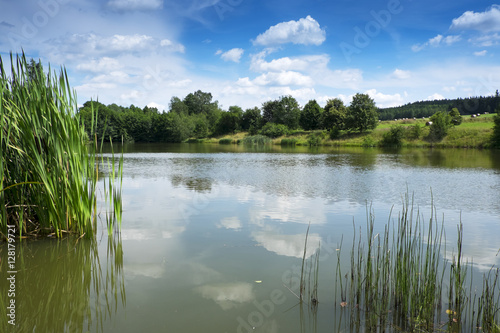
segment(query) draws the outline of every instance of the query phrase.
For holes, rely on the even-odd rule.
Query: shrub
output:
[[[398,147],[402,145],[402,140],[404,136],[405,131],[403,127],[401,126],[392,126],[390,130],[388,132],[384,133],[383,138],[381,142],[381,145],[386,146],[396,146]]]
[[[422,134],[422,127],[418,124],[414,124],[414,125],[406,129],[406,138],[409,140],[415,140],[419,139]]]
[[[262,145],[269,144],[272,142],[270,138],[266,136],[260,135],[256,135],[252,136],[247,136],[240,142],[246,145]]]
[[[442,140],[446,136],[451,125],[451,118],[449,114],[445,112],[439,111],[434,114],[434,115],[430,117],[430,121],[432,122],[427,140],[431,142],[438,142]]]
[[[219,144],[230,144],[234,141],[232,139],[228,138],[224,138],[219,140]]]
[[[286,135],[290,132],[289,131],[288,127],[282,124],[268,123],[266,123],[261,130],[260,133],[261,134],[271,138],[275,138]]]
[[[330,130],[329,134],[330,138],[330,139],[334,140],[339,138],[340,136],[340,130],[337,126],[333,126]]]
[[[281,141],[281,145],[284,146],[295,146],[298,140],[295,138],[283,138]]]

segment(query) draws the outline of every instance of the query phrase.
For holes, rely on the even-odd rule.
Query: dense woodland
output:
[[[407,118],[415,118],[429,117],[439,111],[446,112],[450,111],[454,108],[458,109],[458,110],[461,115],[469,115],[486,112],[491,113],[495,112],[496,107],[500,104],[500,97],[498,90],[494,96],[461,98],[455,99],[448,99],[428,101],[421,101],[407,104],[402,106],[396,107],[379,109],[379,120],[389,120]]]

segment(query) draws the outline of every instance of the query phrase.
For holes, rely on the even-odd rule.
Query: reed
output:
[[[59,75],[52,73],[50,67],[48,73],[30,68],[24,54],[15,57],[11,54],[10,76],[4,68],[4,63],[0,57],[0,148],[1,152],[0,169],[2,176],[0,180],[0,230],[5,238],[7,225],[15,225],[19,236],[28,235],[51,234],[60,237],[66,233],[75,233],[91,237],[96,231],[99,211],[97,209],[98,200],[99,165],[107,165],[103,158],[99,159],[97,137],[91,138],[91,145],[82,123],[76,114],[77,106],[76,94],[71,90],[66,70],[61,67]],[[122,178],[122,161],[115,170],[116,161],[113,155],[107,162],[112,168],[107,189],[109,195],[104,200],[109,206],[108,231],[121,218],[121,186],[116,185],[116,178]],[[94,121],[89,125],[94,128],[98,124]]]
[[[344,279],[341,270],[341,245],[337,253],[337,266],[335,276],[335,296],[338,301],[337,290],[340,289],[340,306],[350,308],[350,330],[385,331],[432,332],[444,329],[455,332],[479,330],[479,326],[487,332],[499,332],[500,303],[499,286],[499,268],[493,269],[483,278],[483,289],[480,297],[472,294],[473,287],[471,269],[469,263],[463,259],[462,249],[463,237],[463,227],[460,222],[457,230],[458,234],[456,253],[452,255],[449,268],[442,254],[442,244],[445,243],[444,222],[438,223],[436,211],[433,205],[430,220],[426,224],[418,209],[414,210],[413,198],[406,194],[404,198],[402,211],[398,215],[397,222],[391,222],[391,216],[382,234],[374,234],[375,217],[371,208],[367,210],[367,220],[365,236],[361,237],[362,230],[357,234],[355,229],[352,248],[350,254],[350,268]],[[449,276],[447,309],[443,309],[442,302],[445,283],[445,275]]]

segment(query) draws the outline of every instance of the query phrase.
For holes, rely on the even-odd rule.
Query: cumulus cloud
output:
[[[378,107],[391,107],[398,106],[404,104],[404,100],[402,96],[398,93],[392,95],[379,92],[375,89],[371,89],[364,92],[367,94],[373,99]]]
[[[459,17],[452,20],[452,25],[451,23],[450,29],[455,30],[475,30],[485,32],[500,31],[500,5],[493,5],[491,8],[483,12],[479,12],[467,11]]]
[[[431,101],[434,100],[441,100],[445,99],[445,97],[438,93],[435,93],[427,97],[427,100]]]
[[[308,15],[308,16],[297,21],[282,22],[269,28],[268,30],[258,36],[253,42],[254,45],[261,45],[265,46],[286,44],[287,43],[310,45],[320,45],[326,40],[325,31],[322,29],[317,21]]]
[[[251,82],[254,84],[261,86],[277,85],[282,86],[310,86],[314,83],[311,77],[305,75],[298,72],[290,71],[283,71],[281,72],[271,72],[263,74],[257,77],[251,81],[248,79],[243,81],[247,83]]]
[[[111,0],[107,3],[109,7],[115,10],[122,11],[148,10],[162,9],[163,5],[163,0]]]
[[[173,42],[167,39],[159,40],[147,35],[134,34],[132,35],[123,35],[117,34],[110,36],[103,36],[92,33],[86,34],[74,34],[66,38],[61,38],[53,41],[53,43],[58,45],[60,50],[68,54],[83,53],[87,56],[108,56],[128,54],[137,54],[148,53],[163,49],[170,52],[184,52],[184,46]]]
[[[412,72],[399,69],[395,69],[391,76],[394,78],[399,79],[406,79],[410,78]]]
[[[422,44],[417,44],[413,45],[411,49],[412,49],[413,52],[418,52],[422,50],[428,46],[435,47],[436,47],[440,46],[444,44],[448,46],[449,46],[461,40],[461,36],[459,35],[449,35],[445,37],[443,35],[439,34],[438,35],[432,38],[431,38],[426,42]]]
[[[115,59],[108,57],[103,57],[97,60],[93,59],[84,63],[78,64],[76,68],[79,70],[97,73],[108,72],[116,70],[121,67],[119,62]]]
[[[483,51],[479,51],[472,53],[476,56],[485,56],[487,54],[487,50],[481,50]]]
[[[262,52],[252,56],[250,68],[252,71],[261,72],[271,71],[275,72],[292,70],[297,71],[301,71],[310,70],[311,68],[324,67],[328,64],[330,58],[326,55],[317,55],[297,57],[294,58],[286,57],[274,59],[269,62],[264,59],[266,52]]]
[[[476,45],[484,47],[488,47],[499,44],[500,40],[500,36],[497,32],[493,34],[485,35],[478,37],[469,39],[469,43],[470,42]]]
[[[219,50],[215,53],[218,55],[220,54],[222,59],[225,61],[231,61],[237,63],[239,63],[242,56],[244,52],[244,50],[240,48],[234,48],[230,50],[225,52],[221,51],[223,50]]]

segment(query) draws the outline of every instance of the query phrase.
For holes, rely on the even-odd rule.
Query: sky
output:
[[[426,0],[140,0],[0,0],[0,54],[6,63],[10,52],[19,53],[23,50],[28,57],[41,60],[45,68],[50,64],[53,69],[63,66],[67,69],[71,86],[76,90],[79,106],[91,99],[107,104],[149,106],[168,111],[170,99],[175,96],[183,99],[187,94],[199,90],[210,92],[224,110],[234,105],[246,108],[261,107],[264,102],[288,95],[294,96],[302,106],[314,98],[323,107],[330,98],[341,98],[347,106],[355,93],[368,93],[379,107],[396,106],[422,100],[492,95],[500,86],[500,4],[479,0],[430,1]]]

